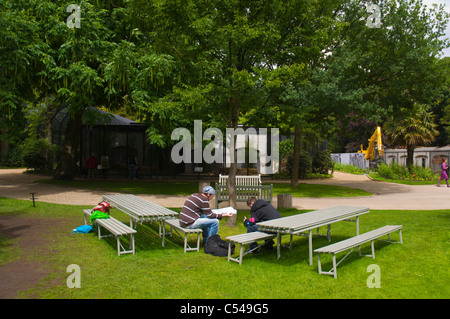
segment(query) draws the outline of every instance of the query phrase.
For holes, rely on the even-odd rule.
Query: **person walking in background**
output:
[[[444,157],[441,162],[441,174],[438,182],[437,187],[440,187],[441,180],[445,180],[448,188],[449,187],[450,187],[448,180],[448,175],[447,171],[448,167],[446,163],[447,161],[446,157],[445,159]]]
[[[96,159],[95,154],[92,154],[86,161],[87,176],[88,179],[92,179],[94,177],[94,173],[97,168],[98,164],[97,157]]]
[[[133,154],[131,154],[128,161],[129,167],[129,178],[132,179],[137,179],[137,157]]]
[[[103,178],[105,179],[107,177],[107,173],[109,168],[109,158],[107,154],[104,154],[101,158],[101,166],[103,173]]]

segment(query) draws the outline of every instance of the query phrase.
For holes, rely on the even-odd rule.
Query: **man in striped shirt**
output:
[[[215,191],[210,185],[203,188],[202,193],[192,194],[185,202],[179,216],[179,220],[182,227],[194,229],[201,228],[203,232],[204,245],[208,241],[209,237],[215,234],[218,234],[219,225],[219,221],[223,216],[228,217],[232,216],[232,213],[223,214],[217,214],[212,211],[208,202],[213,198]]]

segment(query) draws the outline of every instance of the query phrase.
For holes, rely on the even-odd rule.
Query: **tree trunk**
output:
[[[277,207],[278,209],[283,208],[292,208],[292,194],[278,194],[277,197]]]
[[[234,149],[230,150],[234,154],[232,163],[231,163],[228,181],[229,204],[232,207],[237,210],[236,193],[235,183],[236,179],[237,165],[237,158],[236,141],[237,137],[235,136],[232,138],[234,139],[233,148]],[[226,226],[232,227],[236,227],[236,224],[237,214],[233,214],[233,216],[227,218]]]
[[[51,119],[47,119],[46,128],[45,139],[48,141],[49,145],[53,145],[52,138],[52,121]],[[55,160],[53,151],[49,151],[47,155],[47,160],[48,164],[47,169],[48,171],[52,171],[54,168],[54,162]]]
[[[295,187],[298,186],[299,166],[299,164],[301,145],[300,146],[302,130],[300,127],[295,127],[294,145],[294,149],[292,167],[291,183],[291,187]]]
[[[82,124],[82,119],[83,111],[75,113],[71,113],[66,132],[63,146],[60,152],[59,162],[55,171],[53,179],[64,180],[72,180],[77,174],[77,165],[80,143],[80,135]]]
[[[1,151],[0,158],[4,157],[8,152],[9,148],[9,144],[7,140],[5,139],[6,140],[1,140]],[[6,136],[6,134],[8,131],[9,130],[5,127],[3,128],[1,128],[1,134],[4,136]]]
[[[414,145],[407,144],[407,159],[406,163],[409,173],[412,173],[412,169],[414,162]]]

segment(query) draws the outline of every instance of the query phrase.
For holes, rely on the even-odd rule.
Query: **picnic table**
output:
[[[322,236],[318,234],[318,228],[322,226],[327,226],[327,234],[326,236],[330,242],[331,224],[341,221],[352,221],[356,222],[356,235],[359,235],[359,216],[364,214],[369,213],[369,208],[363,207],[340,206],[323,209],[301,214],[294,215],[257,223],[260,232],[277,233],[277,258],[280,258],[281,236],[284,235],[291,235],[291,240],[290,245],[292,248],[292,236],[294,235],[309,236],[309,264],[313,265],[312,230],[317,228],[317,235]],[[304,233],[308,231],[308,235]]]
[[[113,207],[117,208],[122,211],[130,217],[130,227],[136,228],[137,223],[144,223],[159,222],[159,236],[161,237],[164,233],[164,222],[168,219],[174,219],[178,217],[178,213],[166,208],[131,194],[120,194],[116,195],[104,195],[101,197]],[[163,237],[163,247],[164,245],[164,235]]]

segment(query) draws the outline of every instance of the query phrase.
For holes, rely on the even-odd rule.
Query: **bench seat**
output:
[[[263,240],[267,240],[275,238],[278,235],[274,234],[270,234],[258,231],[254,232],[237,235],[226,237],[229,242],[228,253],[228,261],[233,261],[237,262],[241,265],[244,256],[254,250],[259,248],[261,245],[250,251],[244,253],[243,249],[244,245]],[[231,258],[231,243],[240,244],[240,254],[238,258]]]
[[[163,224],[170,226],[170,231],[168,232],[172,237],[174,231],[181,237],[184,239],[184,253],[186,253],[186,251],[197,251],[198,253],[200,246],[200,234],[204,231],[201,229],[195,229],[185,228],[180,225],[179,220],[180,219],[166,219]],[[189,234],[197,234],[197,247],[192,247],[188,244],[187,239],[187,238]],[[164,242],[166,231],[165,232],[165,227],[163,227],[163,245],[164,247]],[[180,233],[179,232],[183,233],[183,237]]]
[[[390,239],[390,233],[395,231],[399,231],[400,240],[399,243],[403,243],[402,238],[401,229],[402,231],[402,225],[388,225],[348,239],[314,250],[318,255],[318,268],[319,274],[323,274],[332,275],[337,279],[337,268],[338,264],[352,252],[355,247],[359,247],[358,248],[359,255],[361,255],[360,248],[361,245],[368,242],[371,242],[371,248],[372,252],[371,255],[367,255],[367,257],[375,258],[374,241],[378,239],[383,236],[388,235],[388,242],[394,243]],[[333,254],[333,267],[330,271],[326,272],[322,271],[320,256],[321,253]],[[337,264],[336,262],[336,254],[350,249],[353,249],[342,258]]]
[[[111,216],[107,219],[95,219],[95,222],[98,226],[98,235],[99,239],[114,236],[117,241],[117,245],[118,257],[122,254],[129,253],[135,254],[135,244],[134,235],[137,231]],[[120,241],[120,236],[130,235],[130,247],[128,250],[124,248]],[[85,225],[87,225],[87,217],[91,218],[90,217],[93,211],[94,210],[90,209],[83,210],[85,222]],[[102,227],[109,231],[111,235],[101,235],[101,227]]]

